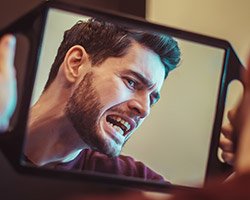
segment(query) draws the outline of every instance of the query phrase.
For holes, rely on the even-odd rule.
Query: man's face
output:
[[[119,155],[123,146],[128,139],[150,113],[151,106],[157,102],[159,98],[159,94],[164,80],[165,69],[158,55],[152,51],[136,43],[134,43],[129,49],[125,56],[118,58],[111,57],[107,59],[101,64],[91,68],[90,72],[86,74],[73,93],[68,102],[66,108],[66,114],[81,137],[92,149],[113,157]]]

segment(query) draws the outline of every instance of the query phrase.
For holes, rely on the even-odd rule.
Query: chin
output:
[[[112,157],[116,157],[120,155],[121,151],[121,147],[116,145],[114,146],[113,144],[112,146],[108,146],[105,150],[105,154],[108,156],[114,158]]]
[[[125,140],[119,139],[118,139],[113,135],[115,134],[111,134],[103,128],[103,122],[107,121],[103,119],[102,123],[98,123],[100,124],[96,130],[96,134],[97,132],[96,138],[98,142],[95,143],[95,146],[100,153],[105,154],[109,157],[116,157],[120,155],[124,141]]]
[[[112,151],[113,152],[107,152],[106,155],[111,158],[114,158],[119,156],[121,151],[116,152]]]
[[[107,155],[109,157],[113,157],[111,158],[119,156],[121,152],[122,146],[115,143],[114,141],[109,139],[108,141],[105,141],[102,149],[100,152]]]

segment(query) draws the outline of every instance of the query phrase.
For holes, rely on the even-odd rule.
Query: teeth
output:
[[[109,125],[113,127],[115,125],[109,122],[107,122]]]
[[[116,121],[120,122],[122,120],[119,116],[118,118],[117,116]]]
[[[126,121],[124,125],[125,125],[128,131],[130,128],[130,124],[127,122]]]
[[[122,135],[123,135],[123,131],[120,127],[109,122],[107,122],[110,126],[114,128],[116,131]]]
[[[126,131],[128,131],[130,128],[131,127],[129,123],[121,118],[122,117],[113,116],[112,118],[118,122],[122,124],[126,127]],[[111,122],[110,124],[113,126],[114,126]]]
[[[115,125],[113,126],[116,131],[122,135],[123,135],[123,130],[118,126]]]
[[[122,123],[126,128],[128,131],[130,128],[130,124],[127,122],[123,120],[121,120],[120,123]]]

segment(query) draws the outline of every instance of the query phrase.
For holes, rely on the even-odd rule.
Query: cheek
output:
[[[131,93],[122,81],[112,80],[114,81],[105,81],[104,84],[98,86],[98,92],[100,96],[100,100],[102,105],[106,108],[108,108],[126,101],[131,97]]]

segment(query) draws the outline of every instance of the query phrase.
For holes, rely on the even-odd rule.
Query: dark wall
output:
[[[133,15],[145,18],[145,16],[146,0],[60,0],[64,2],[69,2],[78,5],[86,5],[90,7],[103,9],[110,10]],[[27,12],[42,2],[44,1],[41,0],[2,0],[0,6],[0,29],[8,25],[8,24]]]

